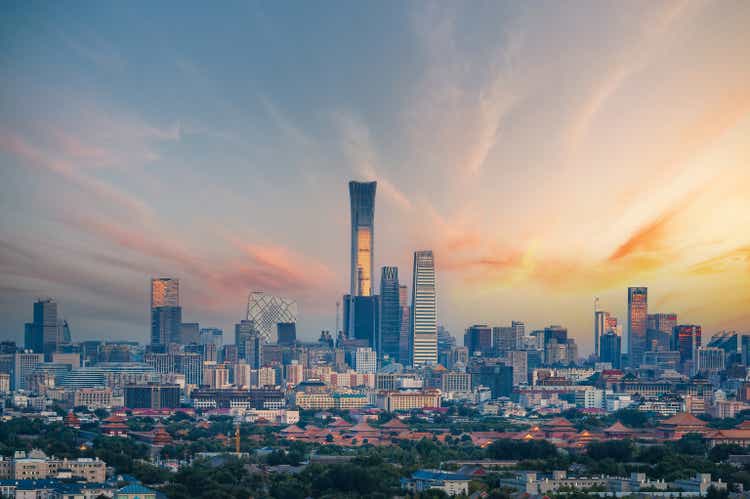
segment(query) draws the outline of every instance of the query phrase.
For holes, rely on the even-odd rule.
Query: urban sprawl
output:
[[[33,320],[25,325],[23,347],[10,340],[0,343],[0,394],[4,399],[0,437],[0,496],[41,499],[236,497],[466,497],[477,498],[591,496],[644,497],[739,496],[750,487],[750,333],[717,330],[705,335],[700,325],[680,323],[678,314],[650,310],[646,286],[622,289],[628,316],[620,319],[601,309],[596,298],[592,311],[594,352],[584,360],[564,325],[529,331],[523,321],[467,326],[460,346],[451,333],[437,323],[435,258],[431,250],[414,251],[410,284],[396,266],[374,267],[376,182],[350,182],[351,226],[351,287],[336,305],[336,328],[310,343],[297,339],[297,307],[294,299],[256,290],[250,292],[245,317],[236,324],[231,338],[223,330],[183,321],[179,276],[151,278],[150,341],[77,341],[53,298],[41,298],[33,304]]]

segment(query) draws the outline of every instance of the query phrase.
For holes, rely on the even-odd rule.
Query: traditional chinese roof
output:
[[[281,430],[280,429],[280,433],[285,434],[301,434],[305,431],[298,426],[293,424]]]
[[[542,425],[548,427],[553,427],[557,429],[569,428],[573,429],[573,424],[565,418],[561,417],[556,417],[547,422]]]
[[[704,421],[697,418],[691,414],[686,412],[684,412],[675,415],[663,421],[661,425],[680,426],[696,426],[703,427],[707,426],[707,422]]]
[[[409,427],[399,419],[394,417],[390,420],[382,425],[381,424],[381,428],[386,429],[399,430],[406,429]]]
[[[160,424],[157,424],[154,431],[153,436],[153,445],[159,445],[164,446],[172,443],[172,438],[170,434],[166,431],[164,426]]]
[[[354,433],[376,433],[379,431],[363,421],[352,427],[347,431]]]
[[[613,425],[603,430],[604,433],[632,433],[634,430],[623,425],[620,421],[616,421]]]
[[[348,428],[352,427],[351,423],[350,423],[342,418],[339,418],[334,421],[327,426],[330,428]]]
[[[737,424],[736,429],[750,429],[750,420],[745,420],[738,425]]]

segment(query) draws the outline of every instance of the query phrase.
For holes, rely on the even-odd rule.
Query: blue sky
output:
[[[185,319],[227,329],[241,318],[247,294],[257,288],[299,300],[301,334],[308,339],[334,324],[335,303],[348,283],[348,179],[378,180],[375,265],[398,265],[408,281],[413,250],[434,249],[438,267],[439,317],[458,337],[467,325],[525,320],[532,328],[562,322],[590,350],[592,297],[601,296],[603,306],[623,319],[627,285],[649,285],[653,311],[677,312],[681,320],[703,324],[709,333],[722,328],[750,329],[750,172],[750,33],[750,6],[746,1],[684,1],[670,2],[339,2],[145,3],[3,3],[0,24],[0,330],[4,337],[20,339],[35,296],[55,296],[78,338],[147,338],[148,277],[162,275],[180,276]]]

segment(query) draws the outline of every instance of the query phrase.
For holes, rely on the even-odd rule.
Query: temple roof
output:
[[[683,412],[684,413],[679,413],[667,419],[662,422],[663,425],[684,426],[707,426],[707,422],[701,420],[689,413]]]
[[[381,428],[394,429],[405,429],[409,427],[399,419],[394,417],[390,420],[382,425],[381,424]]]
[[[280,429],[280,433],[289,434],[300,434],[304,433],[304,429],[303,431],[299,426],[293,424],[281,430]]]
[[[568,427],[572,428],[573,426],[571,422],[565,418],[561,417],[556,417],[545,423],[543,423],[543,426],[548,427]]]
[[[603,430],[603,432],[608,433],[632,433],[634,430],[623,425],[620,421],[617,421],[609,427]]]

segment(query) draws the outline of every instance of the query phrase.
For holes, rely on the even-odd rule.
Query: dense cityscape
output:
[[[0,1],[0,499],[750,499],[750,0],[386,1],[26,1]]]
[[[336,305],[336,331],[323,330],[315,343],[297,339],[297,307],[293,297],[279,297],[255,289],[249,293],[246,314],[229,335],[220,329],[182,321],[179,276],[153,277],[150,283],[150,341],[75,341],[74,326],[59,317],[65,299],[41,298],[33,304],[33,320],[25,325],[23,346],[5,340],[0,357],[0,393],[4,395],[0,469],[0,491],[10,497],[112,498],[153,497],[218,497],[208,483],[215,481],[227,497],[383,496],[434,497],[444,495],[495,497],[602,492],[623,495],[725,495],[750,485],[750,382],[746,375],[750,359],[750,333],[720,330],[704,338],[701,325],[681,324],[676,313],[650,310],[646,286],[623,289],[629,315],[622,320],[601,309],[598,298],[592,301],[594,353],[582,359],[575,340],[561,324],[528,331],[523,321],[513,320],[504,325],[474,324],[466,328],[460,345],[449,331],[438,325],[435,259],[441,257],[428,250],[415,251],[409,286],[396,266],[383,266],[375,272],[375,203],[377,182],[349,182],[351,213],[351,288]],[[662,467],[667,458],[681,466]]]

